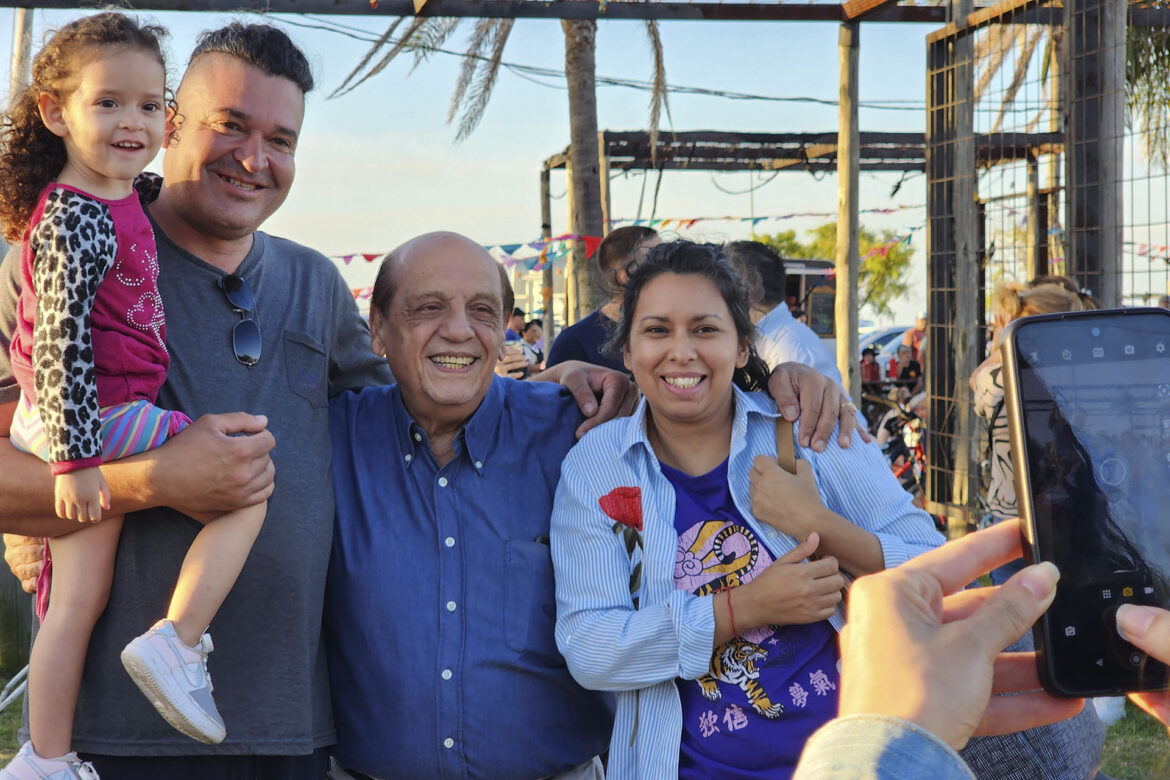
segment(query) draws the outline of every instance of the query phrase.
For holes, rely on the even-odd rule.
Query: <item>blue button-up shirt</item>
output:
[[[455,457],[441,468],[432,457],[426,433],[410,418],[396,386],[370,388],[335,398],[331,404],[332,463],[337,512],[326,600],[325,628],[338,740],[335,755],[343,766],[380,778],[533,778],[556,774],[606,750],[612,725],[612,701],[607,695],[584,691],[572,680],[554,642],[555,604],[548,524],[562,459],[574,443],[581,416],[572,398],[555,385],[495,378],[485,399],[454,442]]]

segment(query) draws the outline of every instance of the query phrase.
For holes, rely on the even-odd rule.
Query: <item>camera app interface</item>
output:
[[[1170,605],[1170,317],[1152,314],[1037,322],[1021,329],[1016,345],[1032,503],[1043,558],[1054,561],[1063,572],[1057,597],[1048,614],[1048,641],[1052,643],[1056,678],[1085,680],[1104,689],[1129,685],[1158,686],[1165,684],[1166,669],[1117,636],[1113,615],[1120,603]]]

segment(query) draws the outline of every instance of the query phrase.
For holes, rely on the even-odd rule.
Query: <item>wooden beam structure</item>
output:
[[[428,0],[422,4],[411,0],[234,0],[129,0],[118,5],[123,10],[163,11],[285,13],[335,15],[408,16],[419,15],[445,17],[645,20],[839,22],[847,20],[843,6],[835,3],[741,2],[736,3],[663,1],[602,3],[595,0]],[[943,8],[938,6],[891,5],[865,16],[866,22],[922,23],[941,24],[945,21]],[[37,0],[35,7],[43,9],[79,10],[76,0]],[[28,3],[0,0],[0,7],[28,7]]]
[[[896,5],[897,0],[848,0],[841,6],[845,16],[848,21],[861,21],[866,18],[879,11],[891,6]]]
[[[946,7],[903,5],[881,0],[849,0],[845,3],[745,2],[684,2],[676,0],[603,3],[591,0],[426,0],[416,13],[422,16],[489,18],[600,19],[626,20],[842,22],[854,20],[885,23],[946,24]],[[209,0],[126,0],[118,5],[123,10],[231,13],[279,13],[354,16],[416,16],[415,0]],[[1170,26],[1170,7],[1129,8],[1129,26],[1149,27]],[[1061,7],[1034,8],[1027,13],[1008,14],[1001,22],[1016,24],[1062,24]],[[37,0],[35,4],[15,0],[0,0],[0,7],[79,11],[77,0]],[[964,26],[974,29],[987,21],[972,25],[969,18]],[[997,5],[974,11],[977,16]],[[949,25],[945,34],[954,34],[956,28]],[[1009,0],[1010,5],[1020,5],[1016,0]]]
[[[769,171],[836,171],[838,155],[838,135],[837,131],[813,133],[752,133],[712,131],[660,132],[654,164],[651,159],[648,133],[644,131],[601,131],[599,135],[600,150],[606,157],[610,171],[653,170],[734,171],[752,170]],[[926,170],[925,134],[910,132],[859,132],[858,156],[860,170],[917,172]],[[980,134],[975,137],[975,155],[980,166],[1010,160],[1024,160],[1030,155],[1060,152],[1063,137],[1060,133],[1008,133]],[[546,170],[564,168],[567,160],[567,150],[548,157],[544,164]]]

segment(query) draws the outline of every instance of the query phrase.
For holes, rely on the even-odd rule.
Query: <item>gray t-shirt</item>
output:
[[[166,311],[170,371],[157,399],[160,407],[181,410],[193,418],[206,413],[241,411],[266,414],[275,439],[276,490],[269,502],[266,521],[237,582],[210,627],[216,648],[209,658],[215,698],[227,728],[227,739],[219,746],[204,746],[171,729],[130,681],[118,658],[126,643],[163,617],[183,558],[200,525],[173,510],[164,508],[128,515],[122,534],[109,606],[95,628],[88,650],[72,745],[78,751],[112,755],[305,754],[335,741],[320,626],[334,510],[331,482],[327,398],[343,391],[391,381],[387,363],[371,353],[368,331],[340,274],[327,258],[303,246],[260,233],[238,271],[253,289],[263,342],[261,362],[249,369],[234,358],[231,331],[239,318],[216,283],[222,272],[171,243],[156,226],[160,270],[159,287]],[[19,396],[8,363],[7,345],[14,319],[19,251],[12,251],[0,271],[0,403]]]

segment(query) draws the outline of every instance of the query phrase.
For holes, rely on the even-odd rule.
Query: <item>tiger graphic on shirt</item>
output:
[[[696,680],[706,698],[712,701],[718,701],[722,695],[716,682],[721,681],[738,686],[745,694],[753,709],[758,713],[770,719],[778,718],[785,711],[782,704],[772,702],[758,681],[759,671],[756,664],[767,657],[767,651],[761,646],[737,637],[724,644],[717,653],[712,656],[709,673]]]
[[[693,533],[680,540],[679,553],[676,563],[676,581],[689,578],[685,586],[697,596],[708,595],[729,587],[736,587],[749,582],[772,562],[772,558],[748,529],[738,524],[710,521],[695,527]],[[714,702],[722,697],[718,681],[740,687],[755,712],[770,719],[778,718],[785,711],[782,704],[772,702],[759,681],[759,666],[770,656],[764,641],[774,633],[772,627],[761,627],[729,641],[713,653],[708,673],[696,680],[705,698]]]

